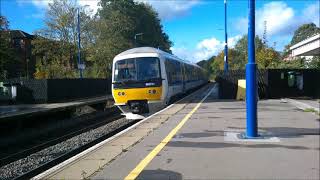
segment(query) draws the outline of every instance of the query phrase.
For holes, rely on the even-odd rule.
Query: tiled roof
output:
[[[9,31],[12,38],[14,39],[18,38],[17,39],[27,38],[28,39],[33,39],[34,36],[27,33],[23,31],[19,30],[11,30]]]

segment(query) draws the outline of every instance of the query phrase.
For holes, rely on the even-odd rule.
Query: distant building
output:
[[[15,59],[9,60],[10,63],[7,76],[8,78],[29,77],[33,77],[33,73],[35,72],[35,58],[32,54],[32,45],[31,43],[34,38],[34,36],[20,30],[3,30],[5,31],[0,31],[0,33],[6,34],[5,37],[9,39],[10,45],[14,50],[14,53]]]
[[[31,41],[33,40],[34,36],[27,33],[23,31],[19,30],[11,30],[9,31],[12,42],[12,44],[16,51],[17,55],[18,58],[21,63],[20,66],[22,69],[20,76],[28,77],[32,77],[34,72],[35,72],[35,59],[32,55],[32,46]]]
[[[317,34],[304,40],[298,43],[293,45],[289,48],[291,53],[290,53],[289,57],[285,58],[285,60],[291,60],[295,58],[296,57],[305,57],[306,59],[310,59],[314,56],[320,56],[320,34]]]

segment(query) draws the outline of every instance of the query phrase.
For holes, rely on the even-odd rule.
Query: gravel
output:
[[[123,118],[120,119],[116,120],[98,128],[89,131],[76,136],[58,144],[52,146],[30,155],[29,156],[11,163],[4,166],[0,167],[0,179],[11,179],[15,178],[44,164],[55,159],[60,156],[71,151],[81,147],[118,129],[134,121]]]

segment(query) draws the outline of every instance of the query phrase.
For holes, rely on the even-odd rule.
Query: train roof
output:
[[[125,51],[117,55],[116,57],[128,55],[132,54],[141,53],[155,53],[160,54],[164,56],[170,57],[185,63],[202,68],[196,64],[192,63],[188,61],[183,60],[178,57],[174,55],[161,50],[156,48],[150,47],[139,47],[137,48],[133,48]]]
[[[163,54],[167,54],[172,56],[172,55],[159,49],[158,49],[151,47],[139,47],[137,48],[133,48],[125,51],[117,55],[118,56],[122,56],[131,54],[140,53],[152,53]]]

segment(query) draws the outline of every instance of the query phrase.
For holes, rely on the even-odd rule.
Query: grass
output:
[[[318,114],[316,115],[320,115],[320,113],[314,109],[312,108],[307,108],[302,111],[307,112],[312,112]]]

